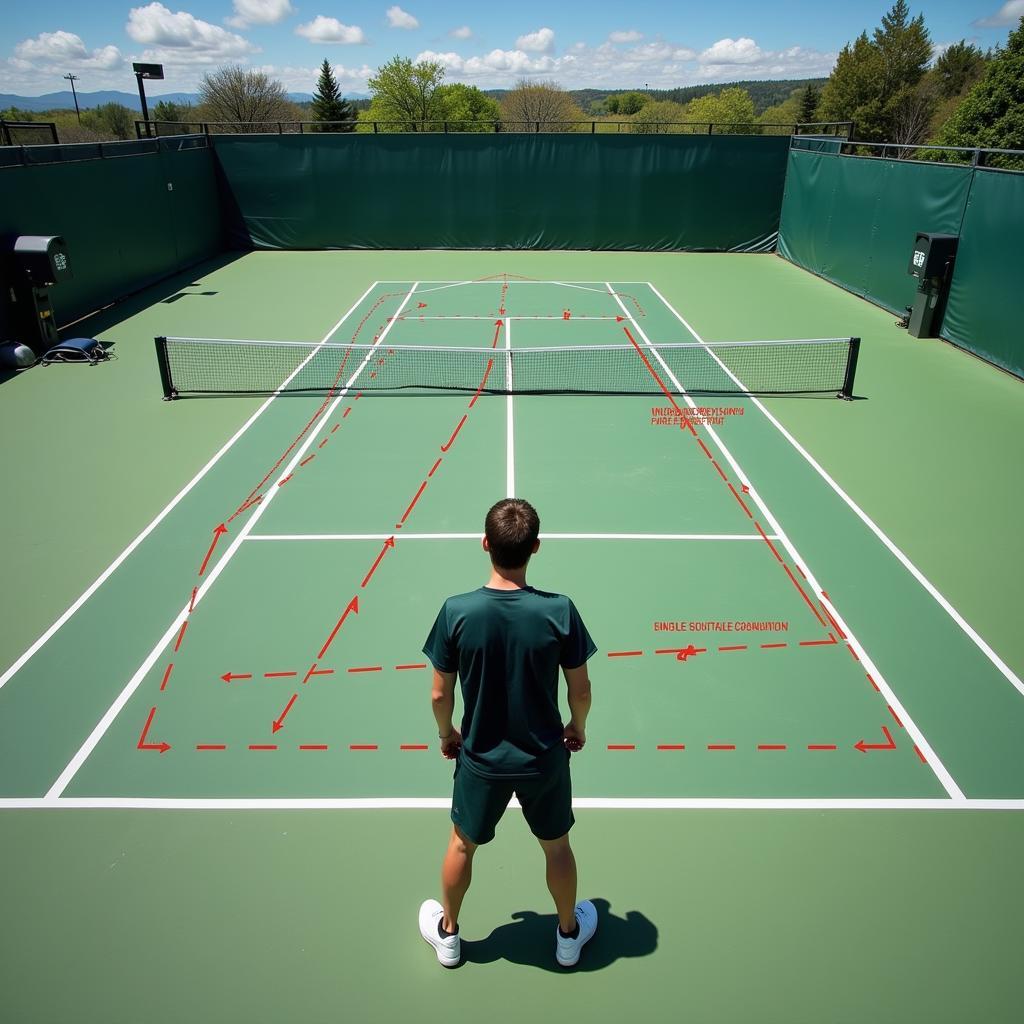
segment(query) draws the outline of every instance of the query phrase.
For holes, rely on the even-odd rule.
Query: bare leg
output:
[[[559,919],[559,925],[564,933],[571,933],[576,927],[575,910],[577,886],[577,867],[567,834],[553,841],[540,840],[546,859],[546,878],[548,887],[555,903]]]
[[[442,867],[442,902],[444,910],[443,928],[450,933],[455,931],[461,906],[472,879],[472,862],[477,846],[471,842],[454,825],[447,852]]]

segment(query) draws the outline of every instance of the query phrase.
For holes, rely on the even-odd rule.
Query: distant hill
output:
[[[743,88],[749,93],[754,103],[755,114],[759,115],[769,108],[785,101],[794,91],[812,84],[820,88],[827,81],[826,77],[808,79],[728,82],[689,86],[666,90],[652,89],[640,87],[625,88],[569,90],[569,94],[584,112],[589,113],[594,104],[600,104],[609,96],[628,91],[638,91],[645,92],[657,100],[669,100],[683,104],[700,96],[718,93],[727,88]],[[490,96],[499,100],[509,90],[484,90]]]
[[[37,96],[23,96],[12,94],[0,94],[0,109],[16,108],[34,113],[62,109],[74,110],[74,100],[70,90]],[[137,93],[115,91],[79,92],[78,101],[80,109],[89,109],[108,103],[119,103],[137,112],[141,112],[141,105]],[[150,94],[147,90],[147,102],[151,109],[160,100],[197,105],[199,101],[198,95],[193,93]],[[290,93],[288,98],[297,103],[307,103],[312,101],[312,93]],[[346,98],[368,98],[366,93],[351,93]]]

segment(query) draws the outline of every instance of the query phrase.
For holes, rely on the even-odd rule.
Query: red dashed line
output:
[[[350,413],[352,409],[352,406],[347,406],[344,410],[342,417],[343,419],[347,417]]]
[[[432,477],[440,465],[443,460],[440,456],[436,461],[431,469],[428,473],[428,478]]]
[[[920,760],[922,764],[927,764],[926,758],[917,745],[915,744],[913,747],[914,751]]]
[[[663,655],[668,654],[677,655],[685,649],[657,649],[653,652],[657,655]]]
[[[188,618],[182,624],[173,650],[177,653],[180,648],[182,642],[188,625]]]
[[[195,749],[198,751],[222,751],[227,749],[226,744],[197,744]]]
[[[196,599],[198,590],[198,587],[193,587],[192,593],[190,601],[188,611],[190,615],[194,609]]]
[[[707,744],[707,750],[712,751],[735,751],[736,748],[735,744]]]
[[[635,751],[637,745],[633,744],[608,744],[606,748],[610,751]]]
[[[759,744],[756,748],[760,751],[770,751],[787,750],[787,744]]]
[[[860,659],[850,644],[847,644],[846,646],[854,660],[859,663]]]
[[[293,474],[289,474],[277,482],[277,486],[279,487],[283,486],[293,478]]]
[[[728,479],[716,460],[712,459],[712,463],[716,469],[723,480],[728,483]]]
[[[414,507],[420,498],[428,484],[428,480],[424,480],[407,508],[403,514],[398,525],[404,524],[411,513]]]
[[[395,665],[395,670],[409,670],[426,669],[428,666],[424,663],[422,664]]]
[[[480,384],[474,396],[470,402],[468,407],[472,409],[482,392],[486,384],[486,382],[493,366],[493,359],[490,359]]]
[[[325,437],[318,443],[318,449],[322,449],[329,441],[329,437]]]
[[[405,751],[424,751],[429,750],[429,746],[426,744],[400,744],[400,750]]]
[[[826,615],[833,626],[840,636],[843,641],[848,639],[845,633],[839,625],[835,618],[834,618],[826,605],[822,602],[822,607]]]
[[[159,690],[164,691],[165,690],[174,666],[172,662],[167,665]]]
[[[363,395],[363,393],[364,392],[360,391],[354,396],[353,401],[359,400]]]
[[[887,705],[889,711],[896,723],[899,728],[904,728],[903,724],[897,714],[891,706]]]
[[[866,677],[876,692],[881,692],[877,684],[874,680],[870,673],[866,673]]]
[[[446,444],[441,446],[441,451],[446,454],[453,444],[458,434],[468,418],[468,414],[464,414],[457,425]]]
[[[327,751],[330,747],[326,744],[302,744],[297,748],[301,751]]]
[[[811,751],[833,751],[837,750],[837,745],[833,744],[807,744],[807,749]]]
[[[313,668],[315,669],[310,671],[307,677],[308,678],[319,676],[334,674],[335,670],[331,669],[320,670]]]
[[[718,652],[724,652],[742,650],[747,650],[748,645],[735,645],[731,646],[722,646],[718,647]]]
[[[788,645],[788,643],[773,643],[769,644],[764,644],[760,645],[762,649],[773,649],[786,648]]]
[[[336,422],[332,427],[330,433],[332,434],[336,432],[340,427],[340,422]]]
[[[249,744],[248,749],[252,751],[275,751],[279,748],[277,744]]]
[[[658,744],[657,749],[661,751],[678,751],[685,750],[685,744]]]
[[[308,671],[302,681],[302,685],[305,685],[312,676],[317,667],[317,663],[313,663]]]
[[[752,519],[752,514],[732,484],[728,483],[729,488],[732,493],[741,506],[748,517]]]
[[[640,650],[638,651],[630,651],[608,652],[607,656],[610,658],[617,657],[625,657],[642,656],[644,651]]]
[[[373,371],[372,373],[371,371],[370,378],[371,380],[376,378],[377,376],[377,371]]]
[[[378,751],[378,744],[350,744],[349,749],[353,751]]]
[[[347,671],[349,673],[382,672],[382,666],[369,666],[367,667],[358,667],[348,668]]]
[[[755,525],[762,538],[767,544],[778,561],[781,563],[783,560],[774,546],[763,530],[759,523],[755,521]]]
[[[316,457],[316,453],[313,453],[305,458],[299,463],[300,467],[304,467]]]
[[[823,646],[821,645],[830,646],[835,645],[837,641],[833,637],[832,639],[826,640],[800,641],[798,646]]]
[[[697,441],[700,446],[705,454],[709,459],[713,460],[713,456],[712,454],[705,444],[702,439],[698,437]]]
[[[806,574],[800,565],[796,562],[796,567],[802,578],[806,581],[808,581]]]
[[[283,671],[279,672],[270,672],[264,673],[264,678],[275,678],[294,677],[298,675],[298,671]]]
[[[787,564],[783,562],[783,567],[790,579],[818,620],[827,631],[829,624],[827,623],[801,586]]]

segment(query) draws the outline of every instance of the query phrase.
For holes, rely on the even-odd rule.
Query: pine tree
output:
[[[315,131],[326,132],[350,132],[354,130],[355,115],[351,104],[342,97],[338,84],[328,60],[324,59],[313,98],[312,105],[313,121],[318,122],[351,122],[346,124],[319,124],[313,127]]]
[[[803,124],[814,123],[820,96],[818,89],[812,84],[808,84],[800,94],[800,104],[798,116],[798,121]]]

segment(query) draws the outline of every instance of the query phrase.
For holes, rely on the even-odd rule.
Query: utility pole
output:
[[[71,83],[72,91],[79,125],[81,122],[80,112],[74,83],[80,77],[72,73],[68,73],[63,76],[63,78]]]

